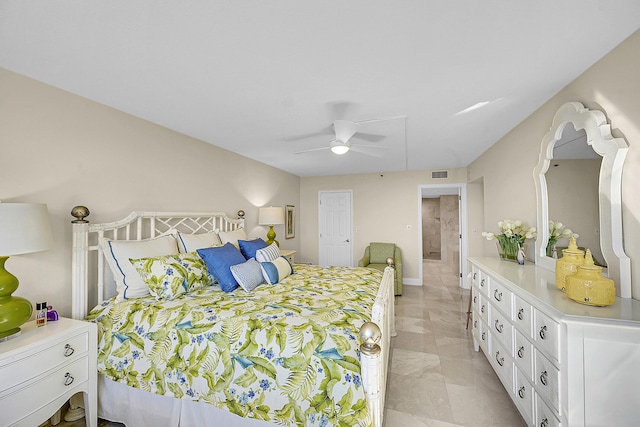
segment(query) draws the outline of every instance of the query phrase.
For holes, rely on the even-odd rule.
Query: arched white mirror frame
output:
[[[534,170],[534,177],[537,199],[537,225],[538,235],[535,245],[536,264],[544,268],[554,271],[556,260],[546,256],[546,247],[549,237],[548,194],[545,175],[549,167],[556,141],[561,139],[564,127],[571,122],[577,131],[582,129],[586,132],[587,142],[602,158],[599,181],[600,244],[607,266],[607,276],[615,281],[617,295],[623,298],[631,298],[631,271],[630,260],[624,251],[623,240],[621,196],[621,188],[623,164],[628,150],[628,145],[624,139],[612,137],[610,127],[603,112],[586,108],[579,102],[568,102],[560,107],[555,115],[550,130],[543,138],[538,163]]]

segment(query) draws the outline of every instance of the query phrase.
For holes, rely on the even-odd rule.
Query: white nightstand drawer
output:
[[[7,389],[26,381],[63,363],[74,360],[86,353],[88,348],[88,333],[84,332],[60,341],[29,356],[8,364],[4,365],[0,368],[0,376],[2,379],[2,388]]]
[[[32,382],[24,387],[17,386],[10,394],[0,398],[0,414],[2,414],[3,425],[10,425],[16,422],[47,404],[56,398],[71,390],[76,386],[88,380],[88,365],[85,357],[63,366],[36,382]]]

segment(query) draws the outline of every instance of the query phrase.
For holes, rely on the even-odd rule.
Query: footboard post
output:
[[[360,347],[361,356],[360,356],[362,380],[366,395],[369,411],[374,427],[382,427],[382,416],[384,409],[384,383],[385,379],[381,377],[386,371],[384,365],[384,360],[381,348],[378,344],[382,338],[382,334],[379,327],[374,322],[365,322],[360,329],[360,337],[362,343]]]

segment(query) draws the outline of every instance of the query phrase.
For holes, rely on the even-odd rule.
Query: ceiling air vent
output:
[[[448,171],[432,171],[431,174],[432,179],[443,179],[448,178]]]

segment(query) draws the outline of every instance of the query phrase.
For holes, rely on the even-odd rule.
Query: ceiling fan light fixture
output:
[[[350,147],[347,145],[338,144],[331,146],[331,151],[336,154],[338,155],[342,155],[345,154],[349,151]]]

